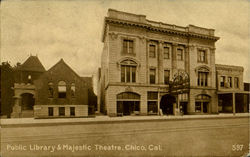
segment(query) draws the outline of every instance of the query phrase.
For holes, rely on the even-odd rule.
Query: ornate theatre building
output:
[[[101,58],[101,68],[99,69],[98,96],[98,111],[106,113],[110,116],[135,115],[155,115],[202,114],[209,114],[223,112],[236,112],[237,108],[236,98],[238,93],[239,97],[245,97],[243,90],[243,67],[215,65],[215,42],[220,39],[214,35],[214,29],[203,28],[192,25],[185,27],[147,20],[145,15],[138,15],[109,9],[107,18],[105,16],[102,40],[104,46]],[[243,98],[239,108],[240,111],[244,112],[248,111],[247,98]]]

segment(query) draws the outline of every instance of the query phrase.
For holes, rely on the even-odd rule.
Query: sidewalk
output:
[[[22,118],[2,119],[0,120],[1,126],[12,125],[18,126],[19,125],[59,125],[57,124],[66,125],[83,123],[103,123],[124,122],[144,121],[173,120],[178,120],[199,119],[209,119],[232,118],[249,117],[250,115],[249,113],[238,113],[234,115],[232,114],[228,114],[208,115],[193,115],[173,116],[165,116],[167,115],[161,116],[130,116],[116,117],[102,116],[98,116],[91,118],[66,118],[46,119],[42,119],[26,118]]]

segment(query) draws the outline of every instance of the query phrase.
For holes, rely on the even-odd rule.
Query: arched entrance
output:
[[[173,96],[169,94],[162,96],[160,103],[160,109],[161,109],[163,114],[169,115],[173,115],[174,113],[174,103],[176,103],[176,98]]]
[[[21,117],[33,117],[33,108],[35,101],[32,94],[28,93],[23,93],[25,94],[21,94]]]
[[[117,114],[120,115],[126,115],[139,114],[140,110],[140,95],[136,93],[130,92],[124,92],[117,95]]]

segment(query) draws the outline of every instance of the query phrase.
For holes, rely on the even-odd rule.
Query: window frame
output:
[[[135,54],[134,49],[134,40],[133,39],[123,38],[122,41],[122,53],[125,54]],[[130,52],[130,50],[132,47],[132,52]],[[126,50],[125,48],[126,46]]]
[[[67,97],[67,85],[66,81],[60,80],[62,81],[59,81],[57,86],[58,94],[58,98],[62,99],[66,99]],[[65,87],[65,91],[60,91],[60,88],[58,87]],[[60,82],[61,83],[66,83],[62,85],[62,84],[60,86]]]
[[[54,116],[54,107],[48,107],[48,116]]]
[[[152,84],[156,84],[156,68],[150,68],[149,71],[149,83]],[[153,80],[155,81],[151,81],[151,76],[153,79],[153,75],[151,75],[151,71],[154,71],[154,79]]]
[[[234,88],[237,88],[238,90],[239,86],[239,77],[234,77]],[[236,80],[237,80],[237,81],[236,82]]]
[[[176,58],[178,61],[183,61],[184,60],[184,49],[183,48],[178,48],[176,49]],[[178,58],[178,56],[181,56],[181,59]],[[179,52],[182,52],[179,54]],[[181,50],[181,51],[178,51]],[[182,54],[180,55],[180,54]]]
[[[203,49],[198,49],[198,50],[197,54],[198,52],[197,57],[197,62],[202,63],[207,63],[207,51]],[[202,53],[204,53],[203,59],[202,57]]]
[[[170,59],[170,47],[168,46],[163,46],[163,58],[166,59]],[[165,48],[169,49],[168,50],[168,51],[166,54]],[[167,54],[167,58],[165,55]]]
[[[156,53],[157,49],[156,48],[156,44],[154,44],[150,43],[149,46],[149,50],[148,48],[149,52],[149,58],[156,58]],[[152,57],[151,53],[152,55],[151,46],[154,47],[154,55]]]
[[[128,65],[127,63],[122,63],[121,61],[120,69],[121,67],[120,71],[121,69],[120,77],[120,81],[123,83],[136,83],[137,67],[137,63],[135,61],[131,60],[125,60],[122,62],[129,61]],[[131,62],[134,62],[134,64],[131,64]]]
[[[75,116],[75,107],[70,107],[70,116]]]
[[[223,88],[225,87],[225,83],[226,83],[226,77],[225,76],[220,76],[220,87],[223,87]],[[223,79],[221,80],[221,79]],[[223,81],[222,80],[223,80]]]
[[[59,106],[58,111],[59,116],[65,116],[65,107],[60,107]]]
[[[164,71],[164,84],[169,84],[170,80],[170,70],[169,69],[165,69]],[[168,70],[168,77],[165,75],[166,73],[165,72],[167,72]],[[167,77],[169,79],[166,80]]]
[[[209,72],[199,71],[198,70],[197,84],[197,86],[204,87],[208,87],[208,82]]]

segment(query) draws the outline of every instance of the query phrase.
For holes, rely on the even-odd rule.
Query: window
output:
[[[183,60],[183,49],[177,49],[177,60]]]
[[[49,98],[53,98],[54,92],[53,84],[54,83],[50,82],[48,84],[48,96]]]
[[[225,76],[221,76],[220,79],[220,87],[225,87]]]
[[[164,70],[164,82],[165,84],[169,84],[170,72],[169,70]]]
[[[59,107],[59,116],[65,116],[65,107]]]
[[[136,93],[128,92],[125,92],[118,94],[117,97],[118,100],[125,99],[137,99],[135,100],[140,99],[140,95]]]
[[[149,57],[151,58],[155,58],[156,56],[156,46],[154,45],[150,45],[149,48]]]
[[[199,94],[201,95],[197,95],[195,99],[195,112],[198,112],[207,113],[208,111],[210,99],[210,96],[203,94]]]
[[[208,86],[208,72],[198,72],[198,78],[197,82],[198,86]]]
[[[148,96],[147,94],[148,98],[147,96],[148,100],[157,100],[158,98],[158,92],[148,92]]]
[[[150,84],[155,84],[156,83],[155,79],[156,75],[156,70],[154,69],[150,69]]]
[[[71,86],[71,97],[75,97],[75,83],[72,83]]]
[[[201,102],[195,102],[195,112],[201,112]]]
[[[147,99],[148,97],[148,114],[157,114],[158,110],[157,101],[158,103],[158,92],[148,92]]]
[[[53,116],[53,107],[48,107],[48,114],[49,116]]]
[[[125,39],[124,41],[123,39],[123,53],[127,53],[131,54],[134,53],[133,50],[133,40],[129,40]]]
[[[136,62],[135,62],[131,60],[126,60],[122,62],[121,63],[121,82],[136,82],[136,66],[137,66]]]
[[[58,98],[66,98],[66,83],[64,81],[60,81],[58,84]]]
[[[169,47],[164,47],[164,59],[169,59],[170,57],[169,51]]]
[[[206,54],[205,50],[198,50],[198,62],[206,62]]]
[[[70,116],[75,116],[75,107],[70,107]]]
[[[232,77],[228,77],[228,85],[231,89],[232,87]]]
[[[239,78],[238,77],[234,77],[234,88],[239,88]]]

